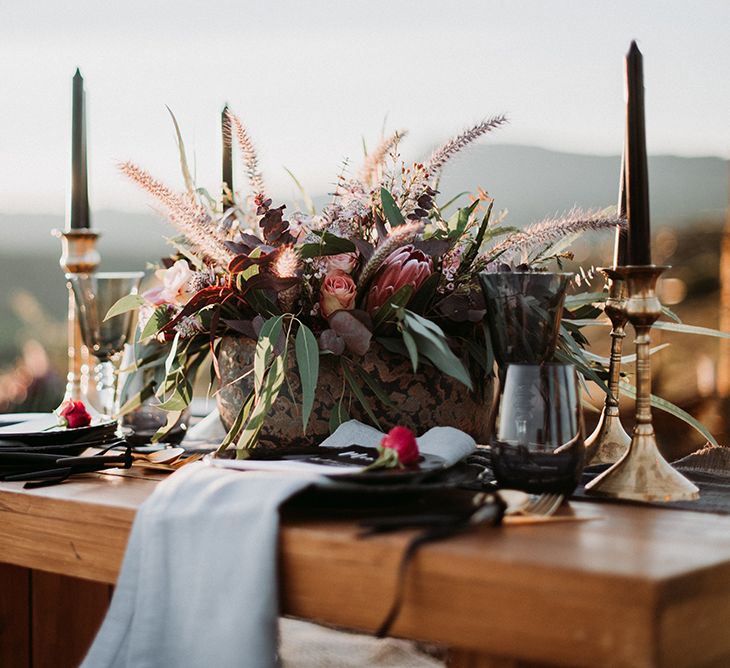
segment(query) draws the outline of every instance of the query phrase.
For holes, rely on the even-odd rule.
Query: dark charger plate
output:
[[[411,494],[455,488],[476,477],[479,471],[462,462],[449,467],[443,458],[435,455],[422,454],[418,462],[405,468],[376,469],[371,471],[333,474],[328,476],[331,482],[327,485],[317,486],[319,492],[326,494],[337,494],[348,493],[370,496]],[[337,467],[357,465],[366,466],[375,461],[378,455],[377,448],[354,445],[342,448],[304,448],[277,450],[255,449],[249,452],[250,459],[262,461],[305,461],[317,464]],[[215,457],[231,458],[235,457],[235,452],[229,451]]]
[[[6,447],[10,444],[21,444],[25,446],[49,448],[56,446],[66,446],[76,444],[80,446],[99,445],[116,440],[117,422],[110,420],[77,428],[64,428],[56,426],[57,417],[53,414],[41,413],[35,415],[0,414],[0,448]]]

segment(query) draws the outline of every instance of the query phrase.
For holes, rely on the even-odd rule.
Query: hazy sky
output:
[[[396,0],[251,2],[163,0],[75,1],[0,0],[0,212],[65,212],[69,177],[71,76],[78,64],[87,82],[91,207],[142,210],[149,201],[117,175],[115,162],[131,158],[177,187],[180,183],[175,144],[165,104],[175,111],[196,164],[199,183],[218,189],[220,156],[219,111],[227,100],[248,126],[260,150],[266,178],[280,196],[290,196],[293,187],[281,166],[292,169],[314,194],[327,191],[344,158],[361,156],[361,135],[374,144],[387,113],[387,127],[410,129],[409,146],[414,155],[484,116],[507,112],[512,124],[488,141],[527,144],[580,153],[620,153],[623,139],[623,54],[634,37],[645,55],[649,152],[730,157],[730,39],[730,1],[615,1],[400,1]]]

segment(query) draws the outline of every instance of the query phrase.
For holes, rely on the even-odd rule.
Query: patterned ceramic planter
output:
[[[429,365],[422,365],[414,375],[409,362],[374,343],[369,352],[359,360],[360,367],[378,381],[394,405],[390,408],[382,404],[367,387],[362,388],[385,431],[398,424],[407,426],[419,435],[434,426],[454,426],[470,434],[480,443],[488,442],[494,385],[492,379],[485,379],[483,392],[471,392],[462,384]],[[294,354],[288,354],[287,378],[261,432],[260,444],[265,447],[316,445],[329,435],[329,422],[333,406],[342,394],[343,378],[339,367],[331,356],[320,357],[320,372],[314,405],[306,435],[302,434],[301,403],[301,388]],[[222,340],[219,357],[223,389],[218,394],[218,406],[223,424],[229,428],[236,416],[240,405],[251,389],[253,381],[251,373],[242,378],[252,367],[256,342],[245,338],[226,337]],[[354,397],[348,408],[349,417],[368,423],[369,419],[359,402]]]

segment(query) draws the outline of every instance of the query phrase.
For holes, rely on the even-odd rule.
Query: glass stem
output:
[[[116,392],[115,369],[114,363],[110,360],[104,360],[99,362],[96,368],[96,374],[98,398],[102,414],[111,417],[115,417],[118,411]]]

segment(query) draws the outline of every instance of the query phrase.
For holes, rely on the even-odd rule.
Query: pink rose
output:
[[[327,259],[327,267],[329,272],[340,271],[349,274],[351,273],[357,264],[358,260],[357,252],[348,252],[330,256]]]
[[[350,310],[354,308],[354,303],[356,295],[356,287],[354,281],[349,275],[342,271],[336,271],[326,275],[323,281],[320,291],[320,307],[323,317],[328,318],[333,313],[338,310]]]
[[[394,450],[401,465],[406,465],[417,462],[420,456],[418,447],[415,436],[411,430],[402,426],[396,426],[390,430],[388,434],[383,437],[380,444],[381,448]]]
[[[91,416],[86,409],[84,403],[79,400],[68,399],[62,403],[57,410],[57,414],[59,418],[59,425],[70,428],[74,428],[83,427],[89,425],[91,421]]]

